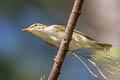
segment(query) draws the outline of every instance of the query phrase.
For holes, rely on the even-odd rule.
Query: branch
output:
[[[78,18],[81,13],[81,11],[82,5],[84,0],[75,0],[75,2],[70,16],[68,22],[65,32],[65,33],[62,39],[61,44],[56,57],[57,63],[55,62],[52,69],[48,78],[48,80],[57,80],[58,77],[60,73],[61,68],[65,57],[68,49],[69,49],[69,44],[71,40],[74,29]]]

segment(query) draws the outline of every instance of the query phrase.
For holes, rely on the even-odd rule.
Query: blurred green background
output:
[[[47,80],[47,78],[54,62],[53,59],[58,49],[47,45],[44,41],[35,37],[28,33],[21,30],[22,28],[26,28],[30,25],[34,23],[39,23],[48,25],[55,24],[66,25],[74,2],[73,0],[0,0],[0,80],[40,80],[40,77],[45,76]],[[82,10],[82,14],[79,19],[77,23],[76,29],[86,34],[99,41],[110,43],[114,45],[120,45],[120,36],[119,38],[120,32],[120,1],[118,0],[85,0]],[[93,77],[79,61],[72,55],[68,55],[66,58],[62,68],[62,71],[59,80],[99,80],[103,79],[101,77],[97,78]],[[93,66],[92,66],[85,60],[93,70],[94,70]]]

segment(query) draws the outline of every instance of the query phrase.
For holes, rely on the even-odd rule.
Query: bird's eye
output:
[[[33,28],[37,26],[38,26],[38,24],[34,24],[29,28]]]
[[[39,26],[36,24],[34,24],[34,26]]]

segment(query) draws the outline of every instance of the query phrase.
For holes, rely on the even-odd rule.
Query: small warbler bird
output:
[[[24,31],[30,32],[32,34],[40,38],[46,42],[50,45],[55,47],[59,47],[62,39],[63,34],[64,36],[65,26],[57,25],[53,25],[47,26],[42,24],[36,23],[34,24],[33,24],[29,27],[25,29],[21,29]],[[76,30],[74,30],[72,37],[72,39],[69,46],[69,50],[77,50],[83,48],[91,48],[100,50],[104,51],[102,50],[106,51],[110,49],[109,48],[113,45],[110,44],[107,44],[99,42],[89,37],[83,33]]]
[[[110,74],[113,73],[108,70],[106,70],[106,66],[110,68],[111,69],[115,68],[116,70],[120,70],[118,61],[115,61],[116,59],[115,60],[109,56],[110,54],[110,50],[109,50],[112,46],[111,44],[107,44],[105,43],[99,42],[95,40],[90,37],[89,37],[83,33],[76,30],[73,31],[72,39],[69,46],[69,50],[72,51],[77,50],[83,48],[91,48],[97,50],[96,53],[98,54],[91,54],[90,58],[88,58],[86,57],[91,64],[93,64],[93,65],[98,71],[101,76],[106,80],[107,78],[102,72],[100,69],[102,68],[100,67],[99,66],[99,65],[103,67],[106,71],[110,73]],[[29,27],[21,30],[26,31],[40,38],[46,42],[50,45],[55,47],[59,47],[62,39],[62,37],[64,34],[65,30],[65,26],[57,25],[53,25],[47,26],[42,24],[37,23],[33,24]],[[87,69],[93,76],[97,77],[97,75],[93,73],[91,69],[87,66],[85,62],[80,59],[77,54],[74,54],[74,52],[69,52],[72,53],[77,57],[83,64]]]

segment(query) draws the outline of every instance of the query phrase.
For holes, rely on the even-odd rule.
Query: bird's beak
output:
[[[29,28],[26,28],[21,30],[25,31],[30,32],[31,29]]]

